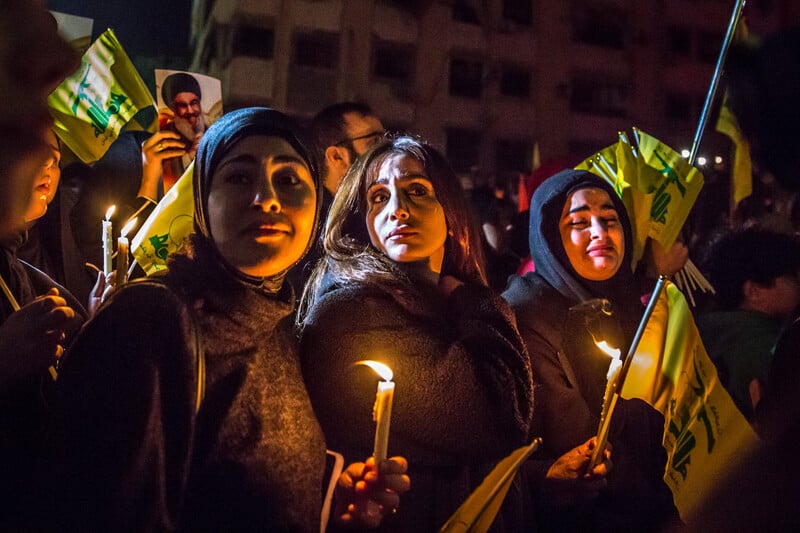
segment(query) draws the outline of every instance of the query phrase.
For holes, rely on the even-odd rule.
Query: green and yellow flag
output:
[[[732,170],[732,184],[734,205],[752,194],[752,165],[749,142],[744,138],[737,119],[728,105],[728,97],[726,92],[715,129],[730,138],[734,146],[734,151]]]
[[[672,491],[675,504],[684,520],[690,520],[693,513],[718,482],[748,453],[757,442],[756,435],[718,379],[717,372],[704,347],[684,296],[674,285],[668,283],[649,320],[628,372],[621,393],[623,398],[640,398],[661,412],[665,418],[663,444],[668,456],[664,479]]]
[[[187,236],[193,232],[194,203],[193,188],[193,174],[194,162],[192,162],[181,177],[165,195],[144,223],[132,240],[131,245],[132,254],[138,263],[147,275],[167,269],[167,259],[169,254],[173,253],[181,248]]]
[[[626,132],[620,132],[618,142],[605,148],[580,164],[575,168],[590,171],[611,183],[623,201],[632,223],[634,236],[633,257],[634,265],[642,258],[647,237],[653,238],[668,249],[674,244],[704,183],[702,173],[691,165],[678,153],[664,143],[634,127],[631,139]]]
[[[516,450],[497,464],[481,483],[440,529],[440,533],[485,533],[493,523],[496,516],[521,465],[540,445],[541,439],[537,438],[530,445],[522,447]]]
[[[108,29],[93,43],[82,57],[80,68],[63,82],[49,97],[49,110],[54,119],[54,127],[57,134],[73,153],[87,164],[99,159],[117,138],[120,132],[134,117],[139,111],[155,105],[153,98],[111,29]],[[137,126],[147,128],[157,126],[153,124],[141,124]]]

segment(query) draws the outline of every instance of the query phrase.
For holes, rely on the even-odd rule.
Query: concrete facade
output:
[[[543,160],[560,155],[578,159],[616,141],[616,131],[637,126],[679,149],[690,145],[733,3],[726,0],[440,0],[405,1],[374,0],[194,0],[192,37],[194,56],[191,68],[221,78],[226,109],[249,105],[268,105],[305,119],[329,103],[345,100],[363,101],[371,105],[390,129],[408,129],[444,149],[460,174],[511,174],[529,169],[535,142]]]

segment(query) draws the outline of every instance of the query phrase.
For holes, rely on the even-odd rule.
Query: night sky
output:
[[[47,0],[48,7],[53,10],[94,19],[93,39],[108,28],[113,28],[118,38],[127,52],[134,60],[138,56],[155,58],[165,56],[173,62],[183,60],[186,64],[190,58],[190,54],[188,42],[191,17],[191,0]]]

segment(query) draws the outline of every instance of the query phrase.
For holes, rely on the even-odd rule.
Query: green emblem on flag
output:
[[[49,97],[49,106],[56,132],[64,142],[83,162],[90,163],[100,158],[139,111],[155,105],[153,98],[111,29],[107,30],[95,41],[82,58],[80,68],[63,82]],[[146,127],[151,125],[137,125]]]

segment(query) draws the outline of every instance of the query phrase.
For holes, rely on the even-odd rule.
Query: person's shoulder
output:
[[[522,276],[516,275],[510,277],[506,289],[502,292],[502,297],[516,310],[532,306],[540,306],[544,304],[554,303],[561,299],[559,294],[540,276],[534,272],[530,272]]]

